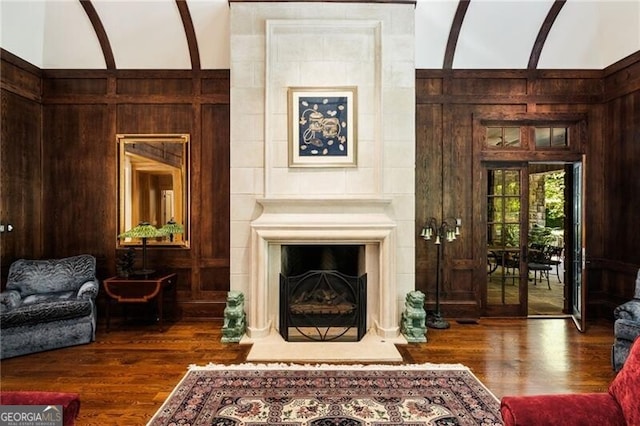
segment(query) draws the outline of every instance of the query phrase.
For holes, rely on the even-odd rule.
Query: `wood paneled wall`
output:
[[[19,199],[26,187],[38,202],[36,210],[38,220],[26,226],[27,232],[13,233],[42,246],[35,249],[26,244],[21,252],[9,246],[3,253],[3,266],[21,256],[40,258],[59,257],[90,252],[97,257],[99,278],[105,278],[115,273],[117,222],[117,156],[116,133],[187,133],[191,134],[190,155],[190,189],[191,231],[189,248],[148,248],[148,263],[176,270],[179,274],[178,299],[183,316],[202,318],[222,317],[229,285],[229,71],[162,71],[42,70],[34,100],[24,100],[22,94],[5,85],[5,69],[13,69],[13,61],[3,53],[3,116],[3,150],[9,150],[12,159],[31,157],[37,167],[22,171],[10,166],[18,186],[4,192],[3,205],[22,205],[30,209],[30,203]],[[16,144],[4,143],[14,137]],[[24,129],[27,124],[35,130]]]
[[[584,115],[587,125],[585,145],[579,150],[585,154],[586,188],[586,220],[588,284],[589,293],[587,312],[588,317],[610,317],[613,307],[632,296],[636,271],[640,266],[640,240],[631,236],[628,231],[637,228],[637,213],[640,208],[640,168],[634,166],[640,158],[640,52],[603,71],[449,70],[416,70],[416,229],[420,230],[428,218],[461,217],[464,225],[462,236],[455,243],[447,245],[444,260],[442,305],[449,317],[477,317],[486,313],[480,299],[487,270],[482,255],[485,250],[478,228],[485,226],[474,195],[482,175],[481,154],[474,144],[473,130],[474,116],[501,116],[506,118],[526,114],[567,114]],[[435,302],[436,250],[416,235],[416,288],[427,294],[428,307]],[[537,158],[520,158],[531,161]]]
[[[2,285],[4,285],[9,266],[14,259],[25,257],[42,256],[42,159],[41,150],[42,138],[41,119],[41,73],[39,69],[9,53],[2,50],[0,108],[1,119],[0,148],[0,223],[5,226],[12,225],[13,231],[0,233],[0,268],[2,272]]]
[[[179,303],[185,317],[221,317],[229,285],[229,71],[171,71],[39,70],[2,50],[2,223],[12,222],[17,230],[2,236],[2,267],[19,257],[53,257],[88,252],[97,256],[101,278],[115,273],[116,247],[117,133],[191,133],[191,246],[188,250],[167,248],[149,250],[149,263],[174,268],[179,272]],[[416,230],[421,228],[426,217],[454,216],[463,218],[463,236],[446,248],[442,302],[449,317],[480,316],[482,311],[478,271],[484,271],[482,242],[473,238],[478,227],[484,226],[474,209],[474,184],[480,177],[480,156],[473,142],[474,116],[532,113],[577,113],[586,116],[587,229],[590,316],[609,316],[614,306],[631,296],[635,271],[640,265],[640,239],[634,237],[640,202],[640,56],[636,54],[603,71],[417,70],[416,75]],[[429,305],[434,301],[435,252],[416,236],[416,288],[426,293]]]
[[[597,107],[602,116],[602,139],[594,146],[598,148],[594,157],[602,156],[598,162],[603,164],[602,191],[593,201],[599,214],[594,220],[593,226],[602,230],[595,242],[601,250],[597,258],[592,259],[591,269],[595,271],[590,282],[593,286],[590,292],[590,304],[597,315],[606,318],[611,318],[611,309],[633,297],[635,278],[640,266],[640,239],[637,233],[640,228],[640,138],[640,54],[635,54],[630,57],[606,69],[603,76],[604,86],[603,103]]]

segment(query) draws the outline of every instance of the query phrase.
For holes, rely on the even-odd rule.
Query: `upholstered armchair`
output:
[[[1,336],[0,359],[90,342],[95,340],[96,319],[96,305],[95,301],[99,288],[98,281],[95,276],[96,270],[96,259],[90,255],[81,255],[62,259],[42,260],[29,260],[21,259],[12,263],[9,269],[6,290],[0,293],[0,330]]]
[[[625,365],[617,374],[606,391],[589,393],[533,395],[523,396],[504,396],[501,401],[500,411],[505,426],[583,426],[587,425],[602,426],[635,426],[640,425],[640,405],[637,398],[640,393],[640,339],[631,348]]]
[[[612,349],[612,366],[615,371],[619,371],[627,357],[632,344],[637,337],[640,336],[640,269],[635,280],[635,291],[633,299],[615,308],[614,313],[615,322],[614,325],[614,332],[615,340]]]

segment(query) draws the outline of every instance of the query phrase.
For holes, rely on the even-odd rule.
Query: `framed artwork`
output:
[[[288,91],[289,121],[289,167],[356,167],[357,142],[356,129],[356,101],[357,87],[307,88],[290,87]]]

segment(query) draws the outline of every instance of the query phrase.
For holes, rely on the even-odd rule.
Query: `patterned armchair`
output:
[[[98,294],[99,284],[95,276],[96,260],[92,255],[81,255],[62,259],[50,260],[18,260],[10,265],[6,290],[0,293],[0,359],[69,346],[87,343],[95,340],[96,318],[96,307],[95,300]]]
[[[615,340],[612,349],[612,366],[615,371],[619,371],[623,365],[628,355],[633,342],[640,334],[640,271],[639,269],[635,283],[635,291],[633,299],[615,308],[614,313],[615,322],[614,329]]]

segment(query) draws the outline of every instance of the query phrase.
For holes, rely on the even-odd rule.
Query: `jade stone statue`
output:
[[[224,310],[224,320],[222,332],[223,335],[221,339],[222,343],[236,343],[240,341],[245,333],[246,325],[246,315],[244,311],[244,296],[242,292],[236,291],[229,291],[226,306]]]
[[[424,308],[425,294],[420,291],[412,291],[407,294],[405,300],[405,309],[402,314],[401,332],[406,337],[407,341],[412,343],[417,342],[427,342],[426,333],[427,331],[425,323],[426,317],[426,312]]]

